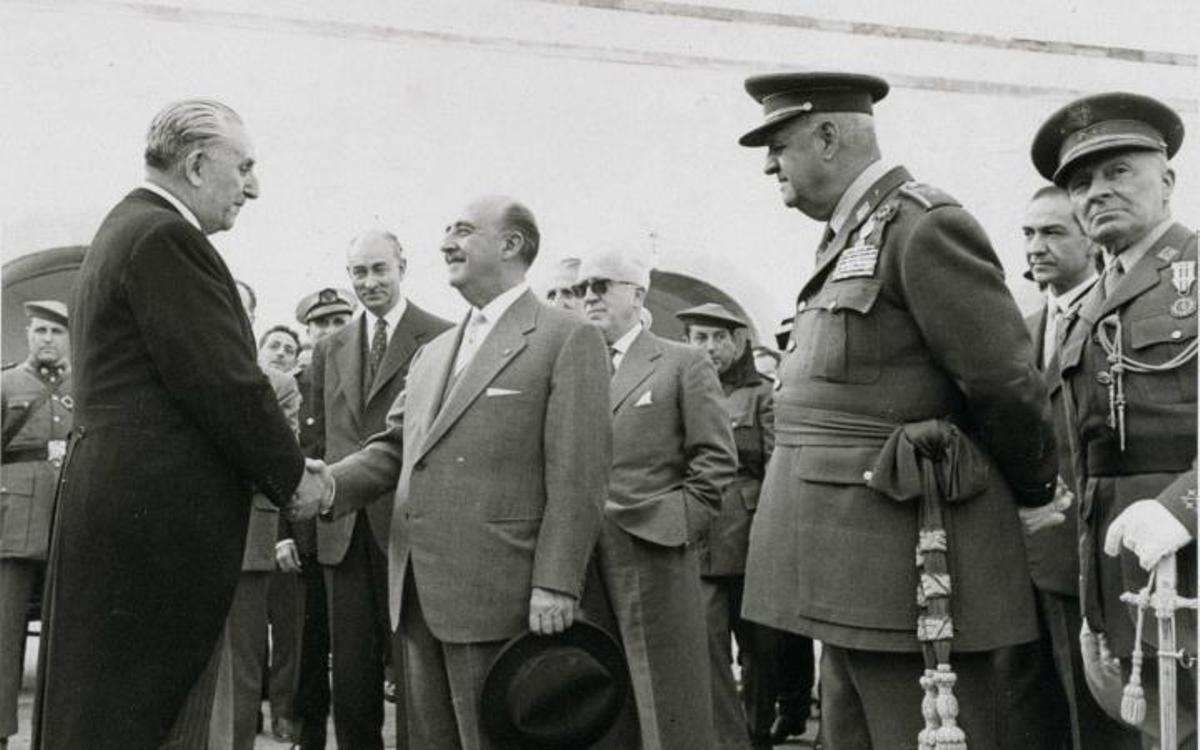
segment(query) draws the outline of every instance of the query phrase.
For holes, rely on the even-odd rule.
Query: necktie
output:
[[[1118,258],[1114,257],[1111,261],[1106,269],[1102,282],[1104,286],[1104,294],[1106,298],[1112,295],[1113,291],[1117,288],[1124,275],[1124,270]]]
[[[1046,328],[1044,336],[1042,358],[1042,369],[1047,370],[1057,350],[1061,344],[1064,332],[1063,328],[1064,312],[1056,302],[1050,305],[1049,313],[1047,317]]]
[[[618,356],[620,355],[620,351],[614,347],[610,347],[609,350],[610,357],[609,361],[610,377],[616,374]]]
[[[471,360],[481,344],[487,319],[481,310],[472,309],[465,326],[462,340],[455,363],[454,372],[455,376],[463,370]]]
[[[375,323],[374,330],[368,357],[369,380],[372,384],[384,357],[388,341],[387,334],[387,322],[382,318],[378,318]]]

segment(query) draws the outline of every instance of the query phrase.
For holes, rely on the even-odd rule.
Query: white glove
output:
[[[1142,569],[1151,571],[1161,559],[1186,545],[1192,538],[1188,531],[1163,505],[1152,499],[1144,499],[1135,502],[1125,509],[1109,525],[1104,544],[1105,553],[1110,556],[1117,556],[1122,546],[1137,555]]]

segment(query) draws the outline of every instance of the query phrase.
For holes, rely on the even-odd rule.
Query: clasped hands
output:
[[[332,506],[336,490],[336,486],[330,468],[321,460],[305,459],[305,468],[292,500],[285,510],[290,521],[308,521],[329,510]]]

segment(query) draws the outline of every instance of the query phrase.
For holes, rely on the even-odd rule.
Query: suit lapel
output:
[[[1125,276],[1105,300],[1099,312],[1098,318],[1105,316],[1158,284],[1161,271],[1170,265],[1172,259],[1178,257],[1188,241],[1188,229],[1179,224],[1173,224]],[[1167,246],[1177,251],[1166,256],[1159,256]]]
[[[438,393],[441,409],[436,414],[417,456],[422,456],[438,442],[476,399],[484,389],[526,345],[526,336],[535,329],[539,303],[528,290],[520,296],[495,324],[469,363],[445,395]],[[462,332],[461,327],[455,338],[456,343],[445,355],[443,383],[448,384]]]
[[[911,175],[903,166],[897,166],[886,173],[870,187],[858,201],[846,221],[824,251],[817,257],[815,269],[801,291],[800,298],[806,298],[811,291],[846,247],[850,238],[853,234],[895,188],[911,180]]]
[[[358,423],[364,406],[362,388],[366,363],[361,350],[361,333],[364,326],[365,317],[360,317],[359,321],[349,326],[344,335],[337,338],[337,348],[333,355],[338,378],[338,384],[345,395],[354,421]]]
[[[622,360],[610,383],[610,396],[611,406],[614,413],[633,391],[653,373],[657,361],[662,355],[661,347],[649,331],[644,330],[635,338]]]

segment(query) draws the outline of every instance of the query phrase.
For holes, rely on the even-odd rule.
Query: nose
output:
[[[778,160],[775,154],[768,150],[765,160],[763,171],[765,175],[773,175],[779,172],[779,168]]]
[[[589,284],[583,298],[586,303],[598,302],[600,298],[591,284]]]
[[[259,182],[257,176],[253,171],[249,173],[243,192],[248,199],[255,199],[259,196],[260,188]]]

